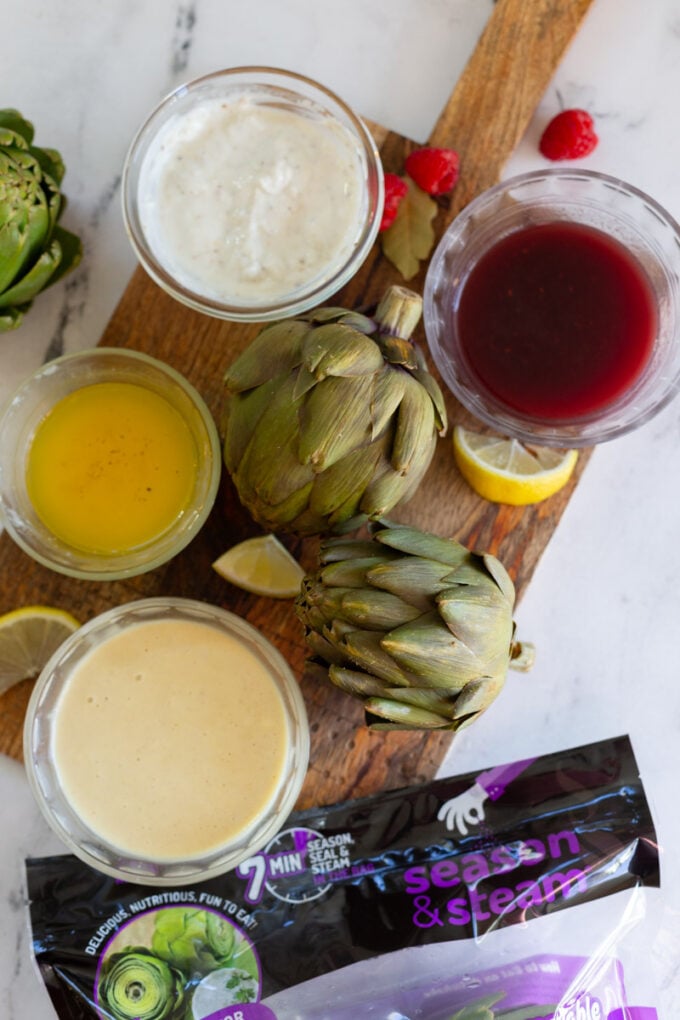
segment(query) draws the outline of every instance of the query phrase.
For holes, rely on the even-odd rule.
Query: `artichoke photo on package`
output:
[[[26,861],[34,955],[60,1020],[353,1020],[366,1015],[378,1020],[653,1020],[660,1016],[648,950],[660,925],[659,853],[654,825],[630,741],[624,736],[292,815],[266,847],[223,876],[190,887],[162,888],[122,882],[94,870],[69,854]]]

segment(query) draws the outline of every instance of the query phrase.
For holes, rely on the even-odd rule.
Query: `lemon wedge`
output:
[[[304,573],[302,567],[273,534],[267,534],[246,540],[230,548],[213,563],[213,568],[225,579],[235,585],[255,594],[279,598],[295,597],[299,592]]]
[[[476,433],[458,425],[453,430],[454,457],[462,475],[475,492],[489,501],[514,505],[525,505],[540,502],[557,492],[566,485],[574,469],[578,455],[577,450],[558,450],[545,447],[529,447],[514,439]]]
[[[63,641],[79,628],[80,624],[70,613],[60,609],[43,606],[26,606],[0,616],[0,694],[19,681],[36,676]]]

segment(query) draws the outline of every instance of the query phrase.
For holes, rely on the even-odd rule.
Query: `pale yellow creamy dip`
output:
[[[148,153],[140,176],[140,219],[155,257],[185,286],[208,297],[230,303],[268,303],[287,295],[314,279],[327,280],[346,262],[357,242],[364,213],[365,171],[358,145],[346,129],[329,118],[256,103],[246,98],[228,100],[208,99],[166,124]]]
[[[281,694],[263,663],[236,638],[200,621],[164,620],[134,624],[95,647],[73,670],[57,702],[54,731],[54,762],[64,792],[75,811],[94,832],[124,852],[161,861],[200,856],[236,838],[272,801],[283,773],[291,739]]]

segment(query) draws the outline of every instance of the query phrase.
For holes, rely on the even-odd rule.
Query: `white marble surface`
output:
[[[85,260],[69,280],[41,296],[20,330],[0,337],[0,400],[44,358],[90,346],[97,341],[135,266],[120,216],[120,171],[127,145],[139,122],[162,95],[181,81],[223,66],[259,63],[288,67],[324,81],[364,114],[418,140],[425,140],[490,10],[492,0],[323,0],[190,0],[176,5],[160,0],[116,0],[94,5],[84,0],[26,0],[3,11],[3,105],[17,106],[36,123],[38,143],[60,148],[68,166],[64,186],[70,202],[64,223],[85,239]],[[536,643],[539,657],[531,675],[514,675],[494,708],[456,743],[442,768],[447,773],[465,771],[624,732],[630,732],[656,818],[662,848],[665,903],[662,980],[668,1019],[680,1016],[680,818],[675,791],[680,764],[680,689],[676,640],[680,611],[680,546],[676,534],[680,486],[680,399],[644,428],[597,450],[516,614],[521,634]],[[595,116],[601,140],[595,154],[579,164],[619,176],[644,189],[680,218],[680,136],[675,109],[680,88],[680,11],[676,0],[597,0],[547,91],[505,175],[545,166],[536,146],[543,124],[562,106],[584,106]],[[0,760],[0,903],[0,1015],[6,1020],[52,1020],[54,1013],[32,970],[18,881],[24,853],[50,851],[55,845],[34,809],[20,767]],[[656,968],[659,955],[650,948],[650,966]]]

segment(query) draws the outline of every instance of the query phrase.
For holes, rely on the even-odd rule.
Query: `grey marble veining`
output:
[[[44,359],[96,344],[136,265],[119,212],[121,168],[131,138],[154,104],[181,81],[225,66],[260,64],[287,67],[322,80],[364,115],[421,141],[427,137],[492,7],[491,0],[273,0],[197,0],[173,4],[157,0],[116,0],[95,6],[85,0],[27,0],[3,11],[3,104],[18,107],[35,123],[38,143],[61,149],[67,168],[64,189],[70,202],[63,223],[83,236],[86,256],[72,277],[40,296],[20,330],[0,336],[0,401]],[[537,663],[530,675],[513,674],[493,710],[456,740],[441,771],[462,772],[623,732],[630,732],[663,846],[664,913],[661,934],[649,951],[650,964],[663,987],[666,1020],[680,1017],[680,822],[676,791],[680,762],[680,689],[676,637],[680,620],[678,519],[680,502],[680,400],[639,431],[597,449],[517,612],[520,635],[537,644]],[[677,0],[597,0],[549,86],[520,146],[506,167],[505,176],[545,166],[536,146],[546,120],[564,106],[585,106],[595,115],[601,143],[581,165],[621,177],[646,191],[680,218],[680,136],[676,109],[680,86],[680,16]],[[55,844],[34,807],[20,766],[0,760],[0,1019],[51,1020],[55,1015],[32,967],[20,881],[23,856],[49,851]]]

